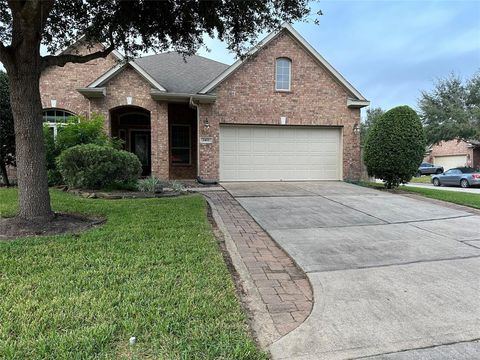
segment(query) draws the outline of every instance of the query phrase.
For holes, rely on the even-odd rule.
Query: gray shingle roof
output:
[[[174,52],[168,52],[135,59],[134,61],[144,70],[169,92],[176,93],[187,93],[192,94],[196,93],[204,87],[226,69],[230,66],[198,55],[188,56],[184,58],[181,54]]]

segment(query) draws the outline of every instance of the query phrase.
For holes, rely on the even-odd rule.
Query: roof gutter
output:
[[[353,99],[349,98],[348,100],[347,98],[347,107],[350,108],[362,108],[370,105],[370,101],[366,100],[361,100]]]
[[[86,87],[88,88],[78,88],[77,91],[81,94],[87,98],[102,98],[106,96],[106,88],[104,87],[96,88],[92,88]]]
[[[153,99],[159,101],[164,101],[184,103],[191,103],[195,102],[200,103],[214,103],[216,100],[216,95],[191,94],[185,93],[177,93],[165,92],[154,89],[152,89],[150,93]]]

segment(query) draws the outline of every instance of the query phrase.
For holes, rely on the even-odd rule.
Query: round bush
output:
[[[420,119],[416,112],[408,106],[401,106],[392,109],[379,118],[375,123],[368,136],[365,147],[364,160],[369,175],[383,180],[387,188],[397,187],[400,184],[408,182],[416,173],[425,153],[425,138]]]
[[[75,188],[98,189],[116,184],[123,185],[134,182],[140,175],[142,170],[142,166],[138,158],[135,154],[125,151],[115,149],[111,147],[91,144],[84,144],[75,146],[67,149],[61,153],[57,160],[57,166],[66,184]]]

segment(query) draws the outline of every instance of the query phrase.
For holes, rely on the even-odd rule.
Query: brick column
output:
[[[163,102],[158,102],[156,105],[155,110],[151,112],[151,151],[152,171],[152,175],[165,180],[169,180],[169,149],[168,134],[169,134],[168,127],[168,104]]]

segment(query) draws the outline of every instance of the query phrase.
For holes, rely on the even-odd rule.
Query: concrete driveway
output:
[[[356,358],[381,359],[480,359],[480,226],[480,217],[472,213],[340,182],[293,182],[289,183],[227,183],[223,185],[255,219],[293,258],[307,274],[313,287],[315,304],[311,315],[302,325],[273,344],[270,349],[274,359],[349,359]]]

